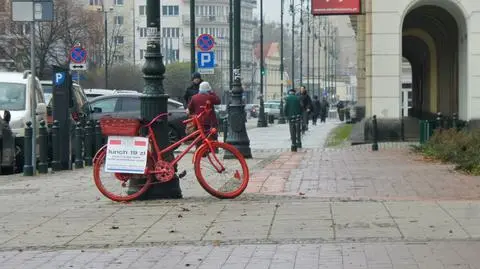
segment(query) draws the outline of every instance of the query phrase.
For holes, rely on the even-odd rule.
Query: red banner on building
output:
[[[311,7],[312,15],[316,16],[323,15],[350,15],[357,14],[361,13],[361,0],[311,0]]]

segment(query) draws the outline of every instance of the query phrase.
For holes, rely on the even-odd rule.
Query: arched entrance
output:
[[[402,56],[411,63],[412,71],[412,107],[410,116],[421,118],[429,118],[439,111],[446,115],[450,115],[454,113],[460,113],[460,116],[466,117],[466,100],[461,100],[466,96],[467,78],[466,72],[467,66],[466,54],[467,48],[462,36],[465,31],[466,25],[463,13],[455,3],[446,0],[441,2],[442,6],[432,4],[428,1],[420,1],[407,12],[404,18],[402,28]],[[465,72],[465,76],[460,76],[461,72]]]

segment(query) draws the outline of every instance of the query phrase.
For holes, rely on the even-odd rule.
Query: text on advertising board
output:
[[[312,14],[317,16],[322,15],[352,15],[361,13],[361,0],[311,0],[311,6]]]
[[[144,174],[147,161],[148,139],[144,137],[108,136],[107,152],[105,166],[105,172],[118,173]]]

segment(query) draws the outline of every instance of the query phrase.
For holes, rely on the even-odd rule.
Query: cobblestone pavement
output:
[[[451,166],[423,162],[418,156],[408,153],[408,143],[382,143],[379,152],[371,152],[368,146],[323,149],[328,132],[338,124],[332,121],[324,125],[312,127],[303,140],[304,148],[296,153],[289,152],[288,125],[277,125],[266,128],[253,128],[248,131],[254,158],[248,161],[252,174],[246,193],[237,199],[228,201],[214,199],[201,189],[190,172],[182,182],[185,199],[178,201],[146,201],[122,204],[110,202],[97,191],[92,181],[90,168],[29,178],[17,176],[0,177],[0,268],[247,268],[353,268],[395,269],[400,268],[461,268],[480,269],[480,220],[479,179],[453,172]],[[191,158],[187,156],[181,166],[191,170]]]
[[[312,244],[260,245],[216,246],[184,246],[140,248],[126,248],[95,250],[65,250],[56,252],[46,251],[4,252],[0,257],[0,268],[10,269],[19,268],[25,269],[30,268],[40,269],[63,268],[140,268],[144,269],[155,268],[188,268],[211,269],[216,268],[227,269],[358,269],[480,269],[478,257],[480,242],[437,242],[413,244],[404,243],[344,244]]]

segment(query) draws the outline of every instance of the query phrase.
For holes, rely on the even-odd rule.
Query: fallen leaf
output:
[[[111,229],[115,229],[113,230],[118,229],[119,229],[119,226],[112,226]]]
[[[302,196],[306,194],[302,192],[300,192],[300,193],[298,194]]]
[[[175,230],[170,230],[169,233],[175,233]]]
[[[189,212],[190,210],[191,209],[185,208],[182,207],[181,210],[184,212]]]
[[[182,218],[184,217],[180,214],[176,217],[181,218]]]
[[[222,232],[221,231],[217,231],[217,234],[222,234]]]

